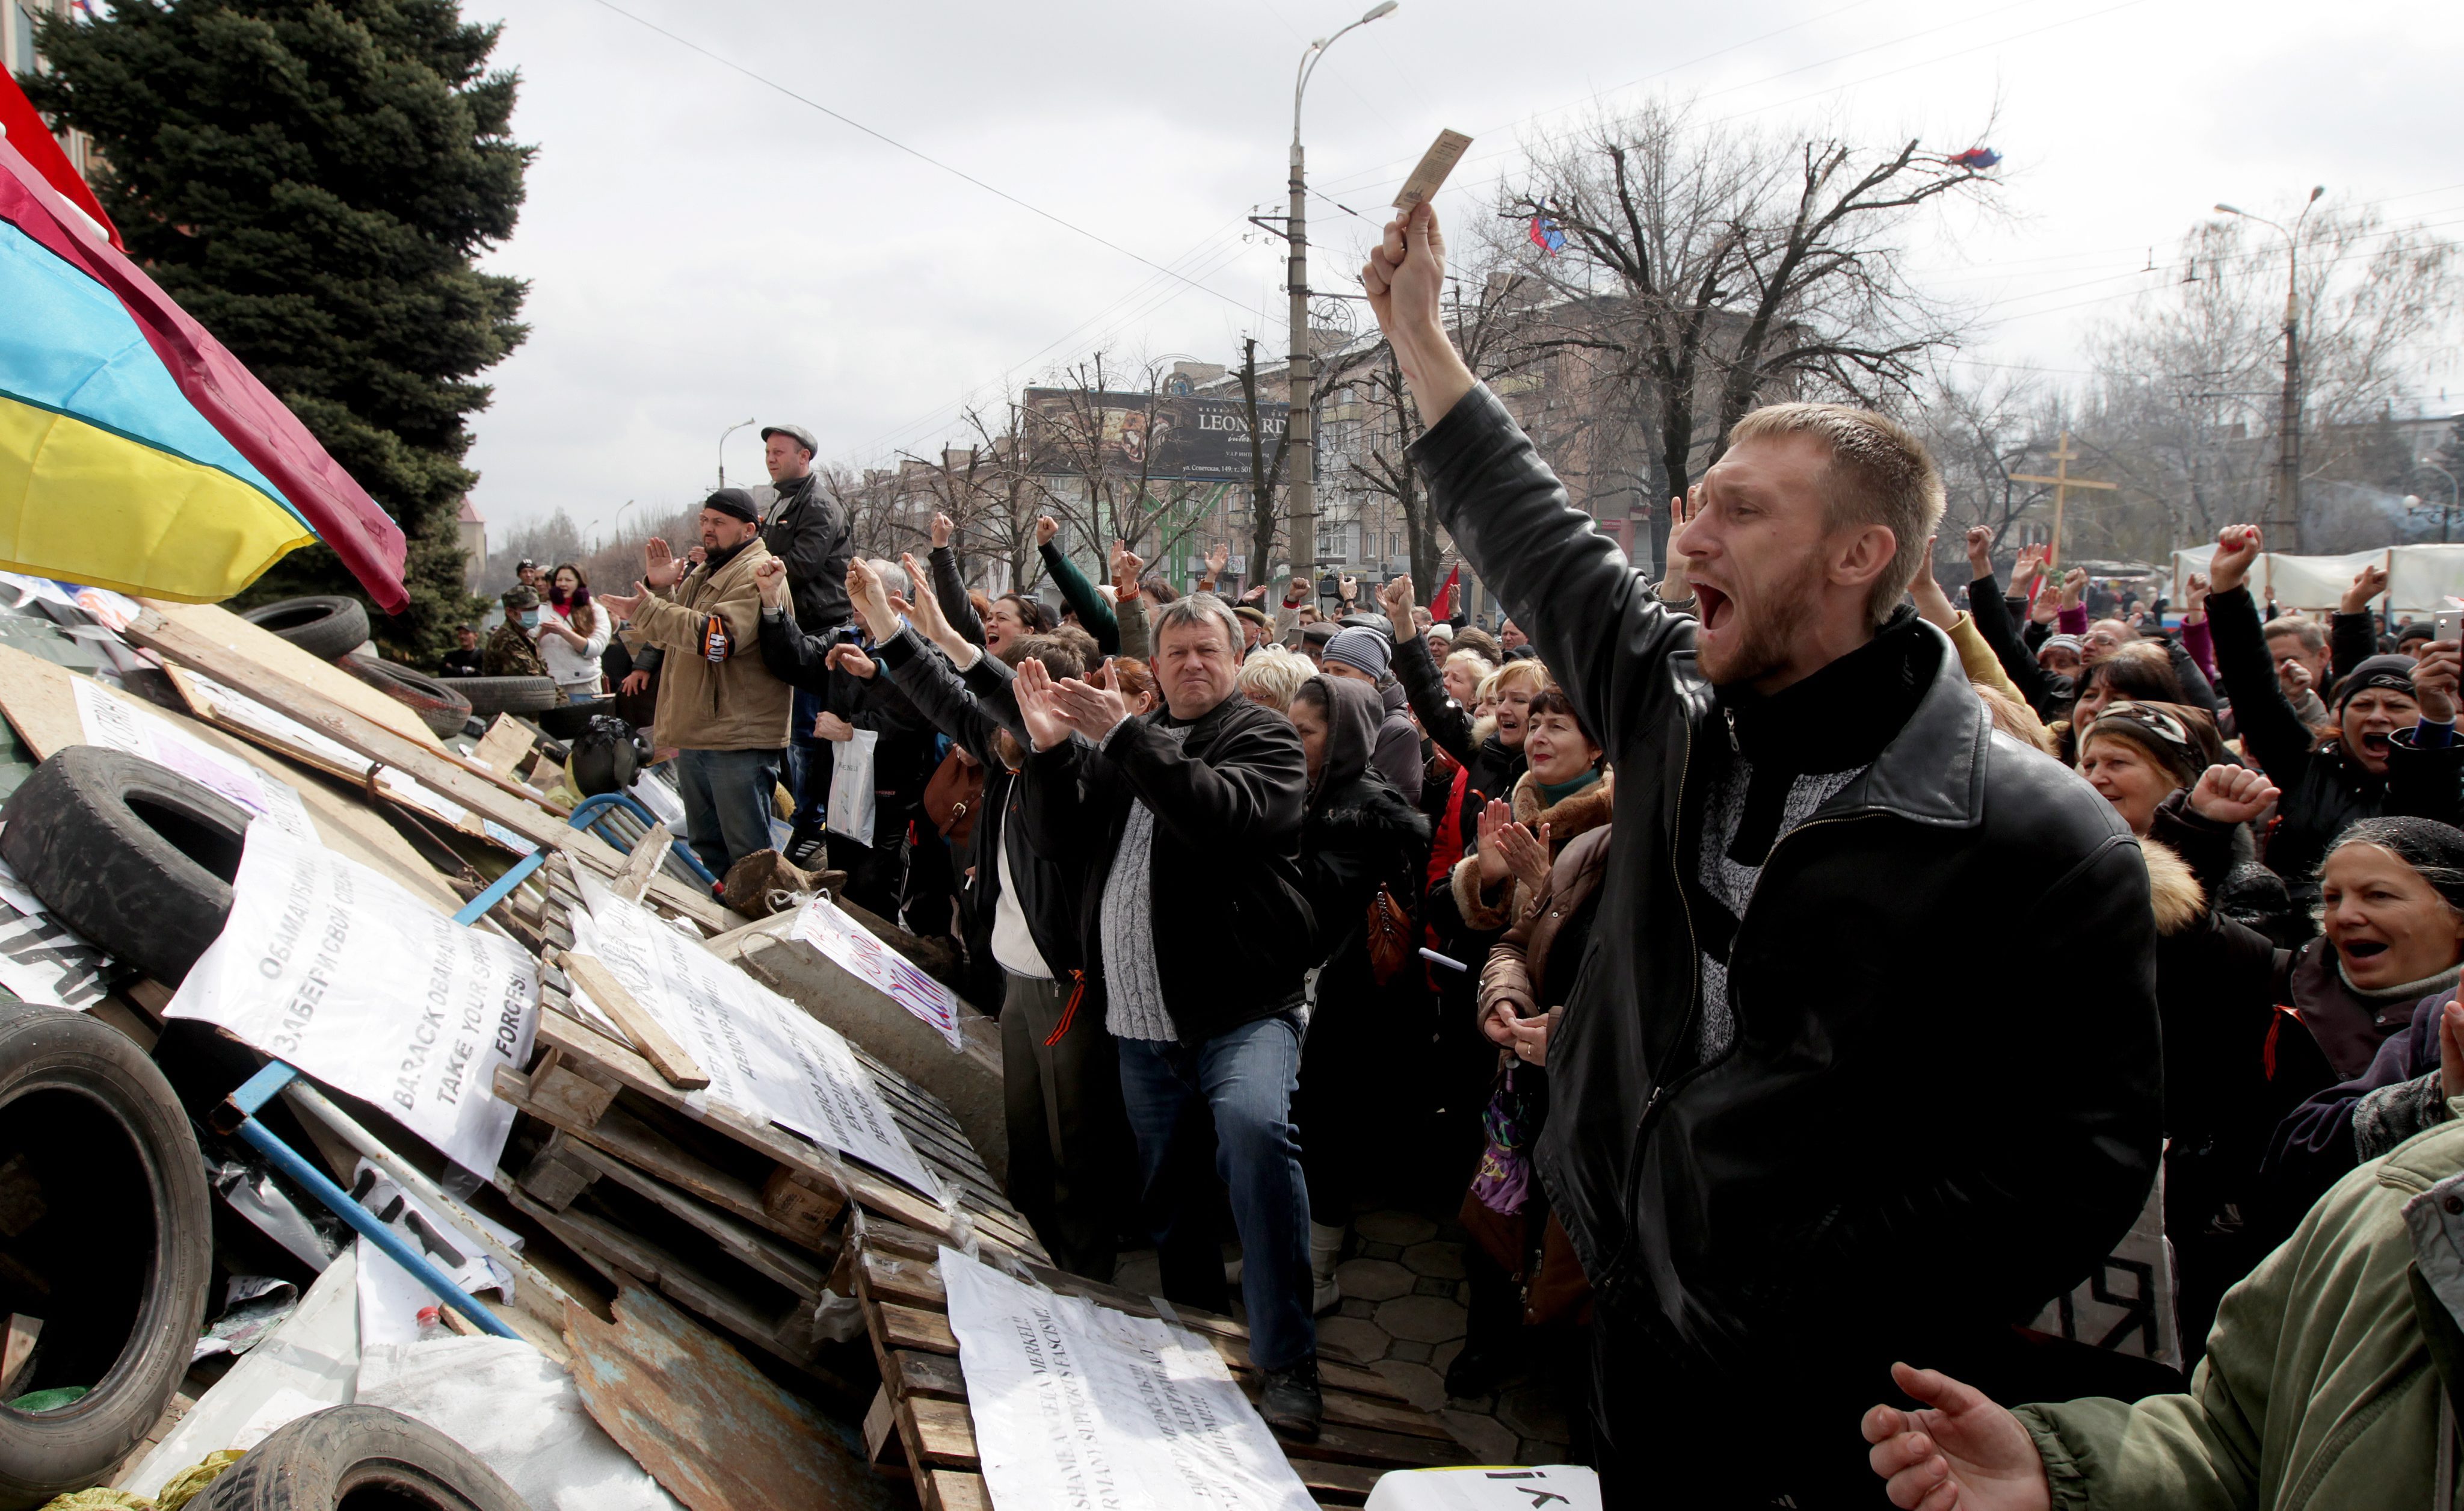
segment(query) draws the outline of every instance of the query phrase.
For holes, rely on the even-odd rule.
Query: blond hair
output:
[[[1535,694],[1554,683],[1546,666],[1535,658],[1524,657],[1507,662],[1484,678],[1479,686],[1479,697],[1500,696],[1510,684],[1527,683],[1526,692]]]
[[[1748,441],[1807,434],[1823,441],[1831,456],[1822,477],[1828,531],[1880,524],[1892,532],[1895,555],[1870,589],[1866,610],[1877,625],[1889,617],[1923,567],[1925,549],[1945,508],[1945,487],[1937,467],[1920,440],[1904,427],[1880,413],[1847,405],[1799,402],[1766,406],[1744,416],[1731,430],[1727,442],[1731,449]]]
[[[1300,685],[1319,671],[1304,655],[1280,647],[1266,647],[1256,652],[1243,662],[1237,678],[1238,690],[1249,699],[1286,714]]]
[[[1468,662],[1477,669],[1474,680],[1475,685],[1497,670],[1495,663],[1476,651],[1467,649],[1452,652],[1444,656],[1440,669],[1441,673],[1459,661]]]

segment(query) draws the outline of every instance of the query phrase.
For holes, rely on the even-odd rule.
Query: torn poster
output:
[[[938,1255],[982,1472],[994,1505],[1099,1511],[1115,1506],[1208,1508],[1212,1511],[1314,1511],[1315,1502],[1215,1349],[1185,1329],[1022,1282],[945,1246]]]
[[[290,784],[239,757],[217,748],[157,715],[109,692],[88,678],[76,678],[73,684],[80,723],[88,743],[129,753],[168,768],[217,793],[255,817],[263,817],[288,834],[313,844],[320,842],[300,795]]]
[[[712,1078],[708,1089],[688,1094],[688,1103],[712,1100],[749,1117],[772,1122],[863,1162],[939,1203],[944,1193],[896,1122],[881,1094],[842,1035],[637,905],[618,898],[593,877],[580,878],[589,915],[573,917],[577,952],[594,955]]]
[[[0,862],[0,985],[23,1001],[83,1011],[107,994],[109,956],[99,947],[74,933],[48,913],[41,901],[29,893],[5,862]]]
[[[938,1031],[953,1050],[963,1048],[957,997],[950,989],[883,944],[853,918],[838,908],[825,896],[815,895],[798,912],[792,937],[806,942],[852,974],[897,1001],[910,1014]]]
[[[224,929],[182,983],[165,1015],[206,1020],[338,1090],[379,1105],[468,1171],[494,1172],[515,1112],[492,1092],[496,1068],[527,1065],[537,1022],[539,985],[537,963],[513,941],[459,924],[389,878],[341,855],[252,824]]]

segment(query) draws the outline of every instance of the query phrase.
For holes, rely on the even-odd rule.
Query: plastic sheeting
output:
[[[371,1344],[363,1355],[357,1382],[357,1403],[386,1408],[426,1423],[458,1442],[504,1478],[534,1511],[683,1511],[676,1501],[590,1418],[570,1376],[526,1343],[488,1337],[452,1337],[402,1344]]]
[[[2344,591],[2364,566],[2384,566],[2390,568],[2388,600],[2395,614],[2423,617],[2444,607],[2448,595],[2464,596],[2464,544],[2419,544],[2393,546],[2336,556],[2303,556],[2264,551],[2248,574],[2255,596],[2263,603],[2271,596],[2286,611],[2327,611],[2339,608]],[[2210,544],[2173,552],[2170,600],[2178,606],[2185,601],[2188,574],[2206,571],[2216,548]]]

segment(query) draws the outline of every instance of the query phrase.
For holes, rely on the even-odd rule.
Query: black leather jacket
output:
[[[1695,621],[1663,606],[1565,491],[1494,396],[1477,387],[1413,447],[1440,519],[1601,738],[1617,773],[1617,811],[1597,919],[1547,1060],[1552,1108],[1535,1153],[1538,1170],[1610,1321],[1639,1327],[1701,1376],[1749,1389],[1847,1370],[1872,1397],[1889,1359],[2025,1316],[2090,1273],[2141,1211],[2160,1156],[2161,1072],[2149,883],[2136,842],[2104,801],[2068,769],[1993,730],[1945,635],[1925,626],[1936,672],[1878,760],[1772,848],[1732,942],[1727,995],[1736,1023],[1731,1049],[1706,1065],[1689,1062],[1701,1000],[1700,950],[1682,874],[1694,863],[1705,804],[1696,745],[1726,737],[1693,652]],[[2049,933],[2064,942],[2060,968],[2011,970],[2013,947]]]
[[[825,489],[817,474],[766,489],[755,493],[762,514],[759,535],[770,553],[785,563],[796,621],[808,633],[825,635],[849,620],[853,610],[845,585],[848,564],[855,552],[848,511]]]

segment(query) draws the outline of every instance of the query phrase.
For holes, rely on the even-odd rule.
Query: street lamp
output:
[[[1315,69],[1332,44],[1350,31],[1385,16],[1397,8],[1397,0],[1381,0],[1354,21],[1329,36],[1312,41],[1303,55],[1296,76],[1288,182],[1289,203],[1286,229],[1289,247],[1287,274],[1290,337],[1289,380],[1290,413],[1287,432],[1292,576],[1305,582],[1314,581],[1316,563],[1313,437],[1310,420],[1313,376],[1307,261],[1304,152],[1301,137],[1302,105],[1306,88]]]
[[[2302,546],[2299,508],[2299,416],[2298,322],[2298,253],[2299,230],[2311,209],[2323,194],[2323,185],[2314,187],[2292,229],[2223,202],[2213,206],[2216,211],[2256,221],[2286,236],[2288,253],[2288,291],[2283,324],[2284,344],[2284,378],[2280,402],[2278,476],[2275,495],[2277,518],[2268,522],[2268,532],[2291,541],[2297,553]]]
[[[735,431],[754,425],[757,421],[751,417],[746,420],[731,426],[722,432],[719,444],[718,487],[722,489],[726,488],[724,463],[724,445],[726,440]]]
[[[2441,544],[2449,544],[2453,514],[2459,505],[2458,481],[2454,475],[2436,464],[2425,461],[2415,461],[2414,470],[2435,473],[2450,483],[2450,499],[2444,505],[2431,505],[2416,495],[2407,495],[2403,501],[2409,510],[2417,510],[2429,507],[2438,507],[2442,516]]]

